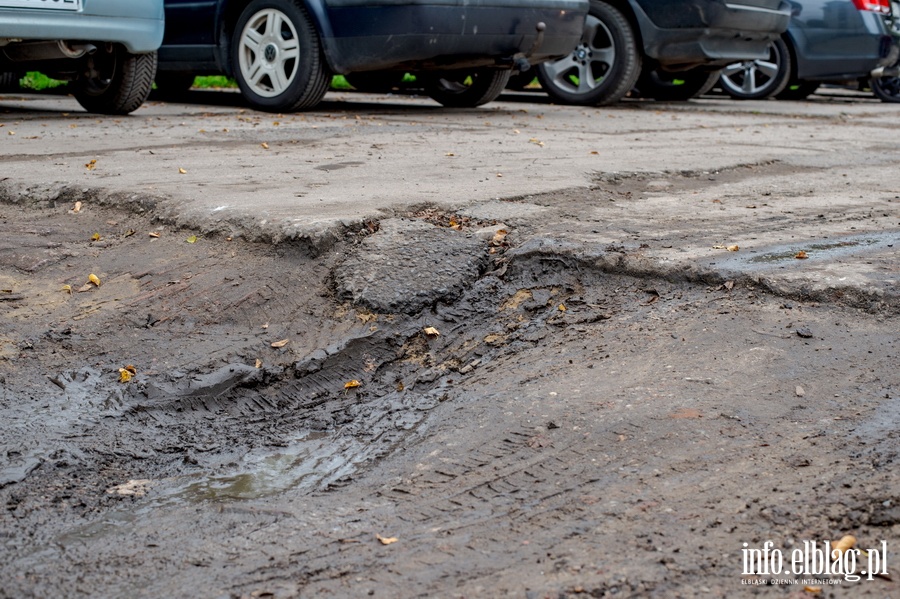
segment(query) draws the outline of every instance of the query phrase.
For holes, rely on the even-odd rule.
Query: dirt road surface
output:
[[[272,116],[246,110],[234,94],[196,93],[187,104],[150,103],[126,119],[85,115],[68,97],[0,95],[0,554],[0,597],[869,597],[898,597],[900,338],[900,191],[892,174],[900,159],[896,108],[855,93],[829,89],[805,102],[733,102],[715,96],[681,105],[634,101],[603,109],[561,107],[529,94],[511,94],[480,110],[451,111],[414,97],[335,94],[315,113]],[[844,535],[855,535],[860,551],[823,570],[823,558]]]

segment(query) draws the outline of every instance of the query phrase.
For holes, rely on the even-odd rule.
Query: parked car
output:
[[[724,68],[720,80],[721,89],[736,99],[760,99],[773,96],[783,99],[805,99],[823,83],[833,83],[867,81],[875,68],[889,65],[897,60],[898,50],[890,31],[891,7],[890,0],[792,0],[792,17],[786,33],[770,43],[767,58],[734,63]]]
[[[106,114],[127,114],[137,109],[150,93],[156,69],[156,51],[163,39],[164,25],[163,0],[0,0],[0,85],[11,86],[28,70],[38,70],[53,78],[70,81],[73,96],[88,111]]]
[[[642,96],[665,100],[686,100],[711,88],[717,79],[717,70],[738,60],[767,57],[769,43],[785,31],[790,17],[790,4],[785,0],[591,0],[589,13],[580,42],[566,57],[538,65],[537,76],[543,89],[556,101],[569,104],[598,105],[615,103],[636,87]]]
[[[235,78],[245,99],[256,109],[279,112],[310,108],[319,102],[327,90],[333,73],[345,74],[359,82],[389,79],[407,72],[415,74],[431,97],[447,106],[473,107],[491,101],[502,91],[513,69],[568,53],[580,39],[589,0],[421,0],[413,3],[393,0],[166,0],[166,34],[159,56],[159,72],[156,83],[161,93],[173,94],[188,88],[196,75],[225,74]]]

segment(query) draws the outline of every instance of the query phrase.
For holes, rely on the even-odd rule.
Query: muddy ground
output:
[[[0,207],[0,506],[0,597],[743,597],[891,597],[899,594],[896,553],[888,553],[888,574],[857,582],[750,585],[773,577],[743,575],[742,549],[771,541],[785,552],[853,533],[862,547],[896,549],[900,530],[898,324],[897,301],[835,292],[785,292],[752,276],[729,278],[723,269],[643,269],[643,255],[676,247],[690,231],[650,232],[629,244],[594,242],[590,253],[571,250],[573,237],[602,234],[577,217],[600,196],[626,204],[650,185],[678,194],[712,185],[715,177],[686,175],[599,180],[592,188],[511,200],[572,210],[570,222],[550,230],[535,218],[500,223],[424,206],[380,220],[348,224],[341,239],[322,250],[292,240],[272,245],[181,229],[157,215],[151,202],[105,207],[83,191],[41,200],[8,196]],[[896,272],[896,265],[883,257],[873,268]]]

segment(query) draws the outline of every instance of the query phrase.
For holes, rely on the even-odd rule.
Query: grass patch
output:
[[[41,91],[55,88],[63,86],[68,82],[50,78],[39,72],[34,71],[32,72],[27,72],[25,76],[21,79],[19,83],[22,88],[35,91]]]
[[[195,78],[193,85],[194,88],[205,89],[238,88],[237,84],[234,79],[225,76],[218,75],[214,76],[199,76]]]

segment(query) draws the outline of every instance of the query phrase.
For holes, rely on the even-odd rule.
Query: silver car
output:
[[[0,84],[17,80],[25,71],[36,70],[54,78],[71,82],[72,94],[86,110],[103,114],[127,114],[137,109],[149,95],[157,66],[156,51],[162,42],[164,30],[164,0],[0,0]]]

